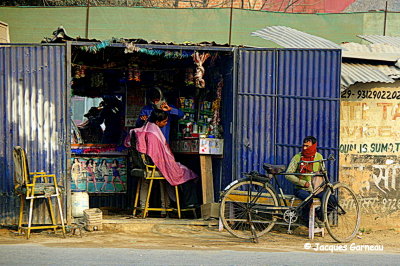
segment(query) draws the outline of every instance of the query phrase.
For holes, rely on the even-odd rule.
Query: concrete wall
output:
[[[400,80],[392,84],[377,83],[361,84],[355,84],[342,93],[341,109],[340,152],[340,180],[351,185],[354,191],[362,197],[361,204],[365,217],[391,217],[400,215]]]
[[[167,42],[182,43],[187,41],[196,43],[204,41],[214,41],[221,44],[229,42],[230,16],[230,9],[183,9],[149,8],[99,7],[91,7],[89,14],[88,37],[100,40],[107,40],[113,37],[120,38],[142,38],[146,40],[157,40]],[[373,34],[378,35],[383,34],[384,12],[345,14],[291,14],[249,10],[234,9],[232,16],[232,28],[231,43],[237,45],[244,45],[262,47],[279,47],[274,43],[251,35],[252,32],[268,26],[278,25],[291,27],[332,41],[336,43],[347,42],[361,42],[357,35]],[[85,38],[86,26],[86,7],[59,7],[53,8],[23,7],[0,7],[0,19],[9,24],[11,43],[40,42],[43,38],[52,36],[52,32],[62,24],[70,37],[80,36]],[[389,13],[387,17],[386,35],[396,36],[400,34],[399,22],[400,18],[400,13]]]

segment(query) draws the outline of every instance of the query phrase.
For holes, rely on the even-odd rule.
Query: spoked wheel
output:
[[[256,239],[271,230],[275,223],[277,210],[269,209],[268,207],[278,206],[278,201],[275,192],[268,185],[258,181],[243,180],[229,188],[221,200],[220,213],[221,220],[225,228],[234,236],[245,239]]]
[[[358,232],[360,224],[360,204],[354,192],[345,184],[338,183],[334,185],[332,190],[328,188],[324,201],[324,219],[328,232],[332,237],[334,239],[339,242],[349,242],[355,237]]]

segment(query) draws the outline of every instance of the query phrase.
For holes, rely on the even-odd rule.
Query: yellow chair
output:
[[[145,166],[145,179],[150,181],[144,208],[142,218],[146,218],[148,214],[148,211],[163,211],[170,212],[176,210],[173,208],[161,208],[163,207],[157,208],[149,207],[150,196],[153,185],[154,180],[167,180],[162,175],[157,169],[155,165],[150,163],[145,154],[141,154],[141,157]],[[133,214],[135,216],[138,208],[138,204],[141,185],[144,180],[141,178],[138,183],[137,188],[135,199]],[[179,197],[178,186],[174,186],[175,189],[176,199],[178,218],[181,218],[181,213],[180,202]]]
[[[21,198],[20,207],[18,229],[18,233],[21,234],[23,229],[27,231],[26,236],[28,240],[32,229],[53,229],[55,233],[57,228],[61,227],[64,238],[65,236],[65,228],[60,196],[60,189],[57,183],[56,175],[52,174],[47,174],[44,172],[29,172],[27,159],[25,150],[21,146],[16,146],[13,151],[14,171],[14,177],[15,191]],[[52,223],[51,225],[42,225],[32,226],[34,199],[47,199]],[[57,202],[61,221],[61,226],[57,225],[52,202],[51,197],[55,197]],[[24,209],[25,201],[30,200],[28,221],[27,226],[23,226]]]

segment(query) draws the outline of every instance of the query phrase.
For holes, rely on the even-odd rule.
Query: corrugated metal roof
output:
[[[379,65],[366,64],[346,63],[342,63],[341,86],[347,87],[358,82],[364,83],[371,82],[376,82],[393,83],[395,79],[400,78],[400,69],[394,66],[381,64]],[[355,43],[343,43],[340,47],[347,49],[341,54],[347,58],[353,58],[384,61],[397,62],[400,57],[400,47],[396,47],[385,43],[375,43],[366,45]]]
[[[344,43],[340,44],[340,46],[350,52],[355,52],[384,53],[399,53],[400,56],[400,47],[395,46],[388,44],[382,43],[362,44],[350,42],[348,43]]]
[[[365,45],[356,43],[344,43],[340,46],[345,49],[342,54],[343,57],[348,58],[362,59],[371,60],[383,61],[396,62],[400,59],[400,47],[396,47],[391,45],[378,43]]]
[[[400,36],[397,42],[398,46],[392,46],[396,37],[384,38],[388,36],[378,36],[377,40],[382,41],[367,45],[352,43],[346,43],[338,45],[328,40],[306,33],[284,26],[272,26],[253,32],[252,35],[260,37],[264,39],[272,41],[286,48],[333,48],[342,49],[342,56],[348,58],[384,61],[394,62],[398,62],[400,55]],[[373,82],[393,83],[395,78],[400,78],[400,69],[394,66],[384,65],[358,64],[342,63],[341,86],[346,88],[358,82],[364,83]],[[392,40],[390,42],[383,40]]]
[[[382,44],[388,44],[396,47],[400,47],[400,37],[389,36],[375,35],[356,35],[359,37],[372,43],[377,44],[377,43]]]
[[[400,68],[394,66],[384,65],[369,65],[369,66],[378,68],[380,71],[384,73],[388,76],[392,78],[400,78]]]
[[[349,86],[358,82],[365,83],[372,82],[376,82],[393,83],[396,81],[388,76],[393,71],[397,76],[400,75],[400,69],[395,68],[395,70],[387,66],[378,65],[380,66],[364,64],[342,63],[341,74],[341,85],[345,87],[349,87]]]
[[[341,47],[333,42],[330,41],[323,38],[319,37],[303,32],[297,30],[289,27],[283,26],[271,26],[251,33],[252,36],[257,36],[267,40],[272,41],[283,47],[288,48],[320,48],[337,49],[341,49]]]

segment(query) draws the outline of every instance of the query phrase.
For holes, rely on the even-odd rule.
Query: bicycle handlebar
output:
[[[269,179],[271,179],[271,176],[269,175],[299,175],[297,174],[304,176],[310,175],[311,176],[322,176],[322,174],[316,173],[289,173],[285,172],[269,174],[268,175],[262,174],[256,171],[252,171],[247,173],[246,172],[242,172],[242,176],[243,175],[250,177],[254,177],[257,176]],[[299,163],[311,163],[322,162],[330,160],[335,160],[334,155],[332,154],[327,157],[329,158],[319,160],[309,161],[299,161]]]

